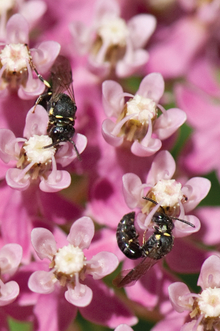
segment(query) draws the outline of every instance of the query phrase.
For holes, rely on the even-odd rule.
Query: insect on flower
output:
[[[44,147],[47,148],[58,145],[61,142],[71,142],[73,145],[79,159],[79,153],[75,144],[72,138],[75,132],[74,123],[75,125],[75,114],[77,109],[76,105],[75,100],[72,82],[72,72],[70,64],[67,58],[62,56],[58,56],[54,64],[51,69],[51,81],[52,87],[45,84],[47,87],[47,91],[38,97],[35,105],[39,104],[43,105],[46,109],[49,115],[49,121],[47,131],[48,136],[53,140],[52,144]]]
[[[154,232],[147,240],[143,239],[143,245],[140,244],[138,240],[138,234],[135,228],[134,222],[135,214],[134,212],[124,215],[118,225],[116,235],[118,246],[125,256],[132,259],[144,258],[137,266],[129,271],[125,270],[125,275],[121,274],[114,279],[113,283],[118,287],[122,287],[132,285],[142,276],[160,259],[166,255],[172,250],[174,239],[172,232],[174,226],[173,219],[187,224],[192,227],[196,227],[191,223],[186,221],[166,214],[164,208],[160,206],[160,211],[156,211],[153,216],[152,221],[154,224]],[[157,205],[156,201],[147,197],[143,197],[143,199],[147,200]]]

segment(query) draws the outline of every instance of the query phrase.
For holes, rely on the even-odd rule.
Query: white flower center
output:
[[[128,33],[128,29],[126,23],[123,19],[119,18],[115,18],[107,20],[107,18],[103,23],[98,29],[97,33],[102,39],[104,43],[106,42],[110,45],[114,45],[125,46]]]
[[[126,115],[129,115],[134,114],[134,118],[137,118],[142,124],[147,123],[148,123],[149,115],[151,120],[153,118],[156,116],[157,112],[157,106],[155,102],[151,99],[143,97],[139,95],[135,95],[133,99],[127,102],[127,111]]]
[[[29,62],[30,56],[27,47],[23,44],[17,43],[19,44],[10,44],[5,46],[2,50],[0,54],[0,59],[2,66],[7,65],[5,69],[11,72],[18,72],[27,67],[27,62]]]
[[[201,311],[205,316],[206,318],[209,317],[216,317],[220,316],[220,288],[207,288],[200,294],[200,298],[198,302],[199,307]]]
[[[14,5],[14,0],[0,0],[0,14],[7,11],[13,7]]]
[[[67,275],[73,275],[73,274],[81,271],[84,266],[85,261],[85,257],[83,251],[78,247],[72,246],[74,245],[69,244],[68,246],[65,246],[59,249],[56,255],[55,260],[55,267],[59,273],[60,272],[61,272]]]
[[[181,191],[182,186],[181,183],[176,182],[173,178],[172,180],[159,180],[157,184],[152,188],[152,192],[153,192],[155,196],[155,200],[158,202],[163,201],[162,206],[166,206],[173,207],[177,204],[178,204],[181,199],[182,201],[183,195]]]
[[[27,159],[29,162],[40,163],[45,163],[50,160],[54,155],[56,151],[56,147],[42,148],[51,144],[52,144],[52,140],[49,136],[45,135],[37,136],[39,135],[33,135],[23,146],[23,147],[26,153]]]

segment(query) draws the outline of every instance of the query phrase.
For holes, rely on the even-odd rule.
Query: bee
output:
[[[51,144],[43,148],[47,148],[58,145],[62,142],[71,142],[73,145],[77,155],[79,158],[79,153],[75,144],[72,138],[75,132],[75,128],[74,128],[76,116],[77,106],[76,106],[73,88],[72,70],[68,59],[61,55],[57,57],[57,58],[54,64],[51,69],[51,83],[52,87],[48,87],[46,93],[40,95],[35,104],[35,105],[40,104],[45,107],[48,113],[49,117],[49,121],[47,129],[47,134],[52,140],[52,144]]]
[[[173,220],[177,220],[186,224],[192,227],[196,227],[191,223],[176,217],[168,216],[165,212],[164,208],[160,205],[160,210],[155,212],[152,218],[152,222],[154,223],[154,231],[152,235],[140,245],[137,232],[134,224],[135,214],[134,212],[124,215],[118,225],[116,235],[118,245],[120,249],[125,255],[127,258],[134,259],[142,258],[141,262],[129,271],[125,269],[126,274],[121,274],[113,280],[113,284],[118,287],[131,286],[139,279],[159,260],[168,254],[172,249],[174,242],[174,238],[172,234],[174,227]],[[144,196],[143,198],[157,205],[156,201]]]

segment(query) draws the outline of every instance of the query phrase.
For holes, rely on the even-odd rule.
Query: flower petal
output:
[[[92,275],[94,279],[100,279],[113,272],[117,267],[119,263],[118,259],[113,253],[104,251],[95,255],[92,259],[87,262],[87,272]]]
[[[18,14],[15,14],[8,20],[6,28],[6,38],[7,44],[17,44],[19,43],[24,44],[28,44],[29,38],[29,28],[28,23],[22,15]]]
[[[30,277],[28,281],[28,286],[31,291],[38,293],[46,294],[50,293],[54,291],[54,283],[52,273],[45,271],[35,271]]]
[[[153,99],[157,104],[164,92],[164,80],[161,74],[159,73],[151,73],[144,77],[144,78],[141,82],[138,91],[135,93],[137,94],[147,98]]]
[[[190,292],[189,289],[186,284],[180,282],[176,282],[172,284],[168,287],[168,290],[171,303],[173,307],[177,312],[181,313],[186,310],[191,310],[193,305],[193,299],[190,295],[189,297]]]
[[[23,172],[24,171],[16,168],[9,168],[6,174],[6,181],[9,186],[13,188],[21,191],[25,190],[29,187],[30,183],[30,177],[29,175],[25,175],[21,178],[20,176]]]
[[[84,216],[86,217],[82,217],[76,221],[75,221],[71,227],[67,240],[73,245],[82,249],[82,250],[89,247],[95,231],[94,224],[91,218]]]
[[[203,290],[209,287],[215,288],[215,287],[219,288],[220,286],[220,276],[219,278],[220,270],[220,260],[219,256],[213,255],[206,259],[201,268],[200,274],[198,280],[197,285],[202,287]]]
[[[71,178],[70,173],[64,170],[57,170],[55,171],[51,171],[50,175],[49,175],[46,180],[44,177],[41,177],[41,181],[39,185],[40,189],[45,192],[57,192],[70,186],[71,182]]]
[[[171,179],[176,169],[176,165],[174,160],[170,153],[167,151],[160,151],[155,157],[150,170],[147,177],[147,183],[152,186],[162,179]]]
[[[102,87],[102,92],[103,96],[102,100],[104,109],[107,116],[109,117],[114,116],[114,117],[118,117],[122,110],[124,105],[124,99],[123,90],[120,84],[114,81],[110,80],[107,80],[103,82]]]
[[[69,287],[67,291],[65,293],[65,297],[67,301],[76,306],[80,307],[84,307],[90,304],[91,300],[92,300],[93,294],[92,290],[87,286],[82,284],[79,284],[76,290],[76,287],[73,289]]]
[[[52,233],[48,230],[44,228],[34,228],[31,233],[31,241],[34,248],[36,252],[40,259],[47,258],[51,261],[54,255],[55,255],[57,251],[56,242]]]
[[[187,213],[192,210],[199,204],[201,200],[205,198],[209,191],[211,187],[211,184],[209,180],[205,178],[199,177],[195,177],[193,178],[192,178],[186,182],[182,189],[183,194],[185,194],[188,199],[184,205],[184,209],[186,213]]]
[[[27,138],[28,139],[34,135],[45,135],[47,131],[48,121],[48,114],[44,107],[37,105],[35,108],[35,106],[30,109],[27,114],[26,118],[26,122],[23,134],[23,136]]]
[[[14,243],[10,243],[3,246],[0,251],[0,266],[1,274],[8,273],[11,275],[16,272],[17,269],[21,261],[23,252],[22,247],[18,244]]]
[[[5,284],[0,280],[0,306],[4,306],[9,304],[15,300],[19,294],[20,290],[18,285],[15,281],[11,281]]]

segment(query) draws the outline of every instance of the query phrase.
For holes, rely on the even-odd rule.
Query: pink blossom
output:
[[[219,107],[215,100],[201,90],[194,87],[182,85],[177,85],[175,88],[175,92],[178,104],[186,111],[188,118],[188,123],[195,129],[190,138],[191,138],[187,145],[183,156],[181,156],[181,162],[186,169],[192,173],[203,174],[215,170],[217,171],[218,178],[220,179],[220,174],[219,161],[217,156],[219,148]],[[207,130],[207,128],[211,128],[211,130]]]
[[[1,80],[0,82],[2,95],[6,96],[8,93],[7,86],[11,89],[18,89],[18,94],[20,98],[28,100],[44,92],[45,87],[44,83],[37,78],[33,78],[33,69],[37,69],[42,74],[46,73],[53,63],[60,51],[60,45],[54,41],[45,41],[40,44],[34,49],[28,49],[29,37],[29,27],[28,23],[23,16],[19,14],[14,14],[8,21],[6,27],[6,35],[5,44],[1,44],[0,61],[1,66],[0,75]],[[33,68],[34,65],[37,68]]]
[[[191,233],[199,231],[200,223],[197,217],[193,215],[185,215],[185,213],[191,212],[207,194],[210,188],[210,181],[204,178],[197,177],[189,179],[184,185],[172,178],[176,168],[175,162],[171,155],[168,151],[161,151],[155,157],[145,183],[142,183],[140,178],[136,175],[132,173],[125,174],[123,177],[123,190],[126,203],[131,209],[138,208],[142,210],[137,217],[138,224],[142,229],[146,229],[151,222],[152,217],[160,205],[168,215],[184,219],[195,225],[195,228],[177,221],[175,223],[175,227],[174,232],[175,236],[180,237],[185,236]],[[156,206],[149,201],[142,198],[146,196],[154,200],[157,204]]]
[[[88,64],[91,71],[99,76],[104,77],[115,71],[115,74],[119,77],[126,77],[140,70],[145,65],[148,60],[148,52],[143,48],[154,31],[156,26],[156,22],[155,17],[149,14],[140,14],[133,17],[127,22],[120,17],[120,8],[117,1],[100,0],[96,2],[94,17],[91,27],[85,26],[82,22],[76,21],[71,23],[70,28],[73,38],[74,49],[80,53],[89,53]]]
[[[203,263],[197,284],[202,290],[200,294],[190,293],[189,289],[184,283],[178,282],[174,283],[169,286],[169,296],[174,309],[180,313],[186,311],[190,312],[189,316],[192,320],[191,322],[184,324],[181,330],[198,330],[213,329],[217,330],[219,327],[220,305],[219,297],[220,287],[219,277],[220,269],[220,260],[219,256],[212,255]]]
[[[70,174],[66,171],[57,169],[56,162],[64,166],[66,166],[72,162],[77,156],[72,144],[68,142],[63,143],[56,147],[52,146],[48,148],[44,148],[42,147],[52,145],[52,140],[47,134],[48,118],[48,114],[44,108],[38,105],[36,107],[29,110],[26,119],[26,124],[24,130],[24,138],[16,138],[13,133],[13,132],[7,129],[0,129],[0,157],[5,163],[17,161],[17,168],[8,168],[6,175],[6,181],[10,187],[20,190],[25,190],[33,183],[39,182],[39,186],[42,191],[49,192],[55,192],[60,190],[69,186],[71,181]],[[85,149],[87,140],[85,136],[77,134],[74,137],[79,154]],[[23,145],[20,147],[20,142]]]
[[[22,15],[28,22],[29,23],[29,27],[31,28],[35,25],[45,12],[46,10],[46,4],[44,1],[36,0],[27,1],[25,0],[21,0],[19,1],[5,1],[3,6],[2,4],[1,8],[0,27],[0,38],[2,41],[5,40],[6,32],[6,24],[9,17],[13,14],[18,13]]]
[[[151,73],[144,78],[141,83],[138,90],[134,96],[123,92],[122,88],[117,82],[111,81],[105,81],[102,88],[103,94],[103,104],[107,117],[115,117],[117,120],[116,124],[109,118],[104,121],[102,125],[102,133],[106,141],[113,146],[117,147],[128,141],[131,145],[131,150],[133,154],[144,157],[152,155],[160,149],[162,144],[161,140],[163,140],[171,136],[186,120],[186,116],[184,112],[177,108],[172,108],[167,111],[160,105],[158,103],[164,92],[164,81],[162,77],[159,73]],[[124,97],[130,97],[130,99],[125,103]],[[158,110],[162,110],[162,114],[158,117]]]
[[[6,275],[6,278],[13,275],[17,270],[21,261],[22,257],[22,248],[20,245],[11,243],[3,246],[0,251],[0,267],[1,275],[5,275]],[[4,306],[9,304],[15,300],[19,294],[20,291],[19,286],[16,281],[9,281],[4,283],[2,280],[2,276],[1,276],[0,283],[0,306]]]

